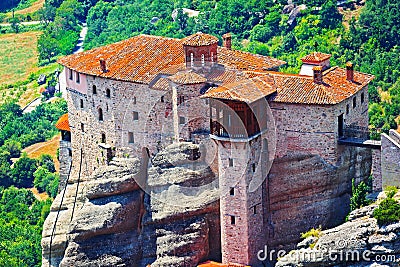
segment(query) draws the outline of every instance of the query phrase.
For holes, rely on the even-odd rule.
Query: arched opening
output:
[[[164,103],[165,99],[164,101],[164,96],[161,96],[161,102]]]
[[[111,94],[110,89],[107,88],[106,91],[106,97],[110,98]]]
[[[100,107],[98,110],[98,117],[99,121],[103,121],[103,111]]]
[[[92,92],[94,95],[97,94],[97,89],[96,85],[93,85],[92,88]]]

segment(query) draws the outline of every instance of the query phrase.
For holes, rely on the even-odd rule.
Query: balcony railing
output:
[[[367,127],[363,127],[354,125],[348,125],[344,127],[343,131],[343,135],[340,139],[353,138],[365,140],[379,140],[380,138],[380,133],[381,132],[376,129],[371,129]]]

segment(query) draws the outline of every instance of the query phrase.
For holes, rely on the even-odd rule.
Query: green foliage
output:
[[[400,203],[396,200],[389,197],[385,199],[380,203],[378,208],[374,210],[373,217],[377,219],[377,221],[380,226],[388,224],[395,222],[400,221]]]
[[[24,155],[16,162],[11,170],[12,180],[13,178],[13,184],[19,187],[31,188],[33,185],[34,176],[33,175],[37,167],[37,160],[28,158],[26,154],[22,154]]]
[[[1,191],[0,196],[0,263],[1,266],[24,266],[28,267],[41,265],[41,246],[40,246],[42,226],[45,219],[48,215],[51,203],[50,201],[40,201],[36,200],[31,191],[24,189],[18,189],[14,187],[10,187]]]
[[[320,225],[317,229],[313,228],[308,231],[304,233],[301,233],[301,238],[305,239],[309,237],[315,237],[319,238],[322,234],[322,228]]]
[[[59,176],[58,174],[50,172],[49,170],[42,166],[39,166],[35,172],[33,173],[34,179],[34,186],[41,192],[47,192],[51,197],[55,197],[57,193],[58,188]]]
[[[358,184],[358,186],[355,186],[355,182],[353,178],[352,183],[352,195],[350,199],[350,210],[352,211],[359,208],[366,206],[370,204],[370,202],[366,197],[371,188],[363,181]]]
[[[384,191],[385,191],[387,198],[393,198],[396,194],[398,192],[398,188],[394,186],[387,186]]]

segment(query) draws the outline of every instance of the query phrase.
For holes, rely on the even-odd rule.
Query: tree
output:
[[[7,140],[4,145],[4,148],[10,153],[10,157],[15,158],[16,158],[20,157],[21,153],[21,143],[17,142],[19,141],[11,140]]]
[[[49,172],[54,173],[56,171],[53,159],[51,155],[46,154],[42,154],[39,158],[39,162],[38,160],[39,165],[47,169]]]
[[[44,33],[39,37],[38,42],[38,48],[39,60],[43,61],[44,60],[48,60],[48,63],[50,63],[52,59],[55,55],[59,54],[59,48],[57,42],[48,34]]]
[[[322,21],[322,26],[329,29],[333,29],[337,27],[342,21],[342,16],[339,12],[336,5],[338,1],[334,0],[329,0],[324,2],[324,3],[321,7],[320,13]]]
[[[355,182],[353,178],[352,183],[352,196],[350,199],[350,207],[351,211],[352,211],[361,207],[369,205],[369,201],[366,197],[368,192],[370,189],[365,183],[364,181],[360,182],[358,186],[355,186]]]
[[[56,8],[46,2],[44,6],[38,11],[40,19],[46,26],[48,26],[50,22],[54,21],[54,20],[56,13]]]
[[[28,158],[26,153],[24,153],[20,159],[14,164],[14,166],[11,171],[13,181],[14,185],[18,186],[19,187],[29,188],[33,186],[33,182],[34,178],[33,174],[36,170],[37,166],[37,160]]]

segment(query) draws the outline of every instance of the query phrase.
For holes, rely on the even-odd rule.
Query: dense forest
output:
[[[44,154],[37,159],[31,159],[25,153],[21,153],[22,149],[34,143],[44,141],[54,136],[58,132],[54,125],[58,118],[66,112],[66,102],[61,99],[53,103],[43,103],[32,112],[24,114],[15,100],[7,102],[0,106],[0,239],[0,266],[24,266],[29,267],[41,265],[41,235],[43,222],[49,212],[52,199],[57,195],[59,176],[56,172],[52,156]],[[44,200],[38,200],[29,188],[35,187],[40,192],[45,192],[51,197]]]

